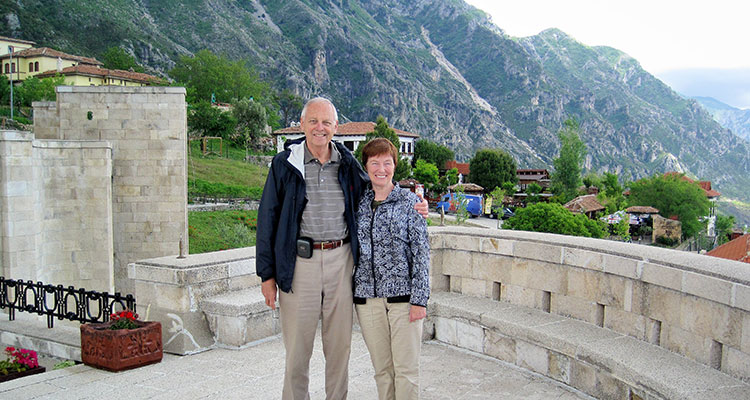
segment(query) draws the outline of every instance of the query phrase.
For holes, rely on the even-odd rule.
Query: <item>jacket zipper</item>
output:
[[[371,266],[373,277],[373,293],[377,299],[377,290],[376,273],[374,263],[375,265],[374,242],[374,223],[375,215],[380,206],[378,206],[373,212],[371,218],[370,234],[371,256]],[[374,196],[373,199],[374,201]]]

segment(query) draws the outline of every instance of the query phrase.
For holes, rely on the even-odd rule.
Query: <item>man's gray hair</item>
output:
[[[335,121],[338,122],[338,116],[336,108],[330,100],[326,98],[322,97],[316,97],[311,99],[310,99],[304,106],[301,113],[301,119],[304,121],[305,114],[307,109],[310,104],[321,102],[324,102],[328,104],[332,107],[334,115]]]

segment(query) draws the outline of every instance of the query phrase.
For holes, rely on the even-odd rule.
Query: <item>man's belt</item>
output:
[[[337,248],[341,246],[346,243],[350,243],[350,238],[349,237],[339,240],[319,242],[313,242],[313,249],[318,250],[329,250]]]

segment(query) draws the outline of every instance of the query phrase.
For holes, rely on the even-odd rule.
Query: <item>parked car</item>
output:
[[[515,215],[513,211],[509,208],[507,207],[495,207],[497,208],[493,208],[491,212],[488,216],[491,218],[496,219],[499,217],[503,219],[507,219],[514,216]]]
[[[467,203],[466,208],[467,212],[473,217],[477,217],[482,214],[483,206],[483,200],[482,196],[476,195],[465,194],[464,199]],[[455,213],[458,208],[458,202],[456,197],[456,193],[449,193],[443,195],[438,203],[436,208],[439,212],[442,207],[445,213]]]

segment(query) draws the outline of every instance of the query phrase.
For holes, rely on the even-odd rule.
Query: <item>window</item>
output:
[[[38,72],[39,70],[39,63],[37,60],[34,64],[35,68],[34,67],[35,72]]]
[[[32,62],[29,63],[28,71],[30,72],[34,72],[34,68],[33,68],[34,66]]]
[[[11,66],[11,72],[14,73],[16,72],[16,63],[12,63]]]

